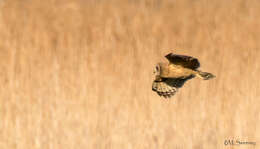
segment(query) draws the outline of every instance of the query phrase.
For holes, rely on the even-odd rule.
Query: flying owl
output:
[[[203,72],[199,70],[197,70],[200,66],[198,59],[188,56],[181,55],[177,55],[172,53],[170,53],[165,56],[168,59],[169,63],[158,63],[155,68],[154,72],[155,76],[155,80],[153,82],[152,86],[152,90],[156,92],[159,96],[163,96],[165,98],[169,98],[171,97],[177,92],[178,88],[181,88],[187,80],[197,77],[203,79],[203,80],[207,80],[211,79],[215,77],[213,74],[207,72]]]

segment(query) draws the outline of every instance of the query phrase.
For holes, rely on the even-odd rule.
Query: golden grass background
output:
[[[259,148],[260,138],[260,97],[260,59],[260,2],[256,0],[245,1],[241,0],[229,1],[188,0],[180,1],[168,0],[164,1],[154,0],[149,1],[127,0],[122,1],[116,0],[107,1],[103,0],[78,0],[74,1],[66,0],[48,0],[44,1],[36,0],[5,0],[0,2],[0,124],[0,149],[26,149],[91,148],[134,149],[138,148],[165,149],[184,149]],[[201,70],[214,73],[217,77],[209,81],[203,81],[196,79],[187,82],[181,90],[170,100],[164,100],[151,91],[151,84],[154,77],[152,73],[155,64],[159,61],[164,60],[163,56],[169,52],[191,55],[198,58],[202,65]],[[225,139],[257,142],[256,145],[224,146]]]

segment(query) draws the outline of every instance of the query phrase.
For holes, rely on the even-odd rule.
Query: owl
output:
[[[212,73],[204,72],[197,69],[201,66],[200,65],[199,60],[190,56],[181,55],[177,55],[172,53],[170,53],[165,56],[167,60],[168,59],[169,63],[158,63],[155,68],[154,72],[155,76],[155,78],[152,84],[152,90],[156,92],[159,96],[163,96],[165,98],[169,98],[173,96],[178,90],[178,89],[182,87],[186,81],[191,79],[195,77],[197,77],[203,80],[207,80],[211,79],[215,77]]]

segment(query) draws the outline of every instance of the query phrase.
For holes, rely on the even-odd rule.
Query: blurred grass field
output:
[[[260,148],[260,78],[260,2],[256,0],[247,1],[239,0],[233,1],[217,0],[213,1],[201,0],[187,0],[181,1],[167,0],[163,1],[155,0],[126,0],[122,1],[116,0],[107,1],[101,0],[48,0],[44,1],[36,0],[2,0],[0,6],[0,149],[63,149],[67,148],[88,149],[139,149],[143,148],[156,149],[189,149]],[[203,81],[196,79],[187,82],[171,100],[164,100],[151,90],[151,84],[154,78],[152,72],[155,65],[158,61],[164,61],[164,55],[170,52],[189,55],[199,58],[201,65],[201,70],[210,72],[216,75],[215,79],[208,81]],[[224,145],[224,141],[229,139],[256,142],[256,145]]]

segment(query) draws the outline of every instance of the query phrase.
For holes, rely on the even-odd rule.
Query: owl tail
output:
[[[208,80],[213,78],[216,77],[212,74],[207,72],[198,71],[197,69],[197,76],[202,79],[204,80]]]

